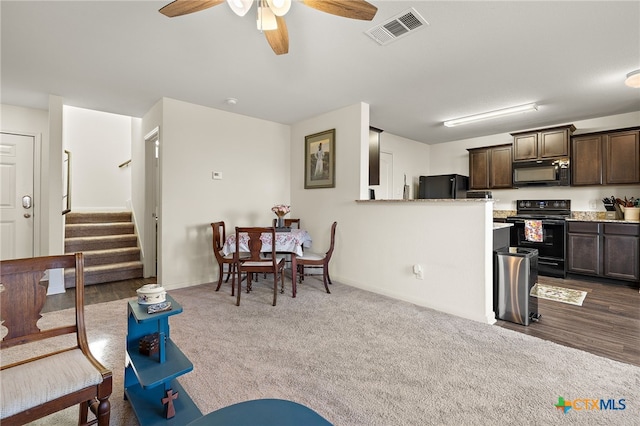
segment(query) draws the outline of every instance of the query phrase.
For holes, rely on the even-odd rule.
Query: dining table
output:
[[[312,240],[307,230],[292,228],[287,231],[276,231],[275,235],[276,241],[276,252],[283,252],[291,254],[292,291],[292,296],[296,298],[297,263],[296,256],[302,256],[304,252],[304,248],[311,248]],[[236,235],[235,232],[227,236],[226,240],[221,250],[225,256],[235,252],[236,248]],[[271,234],[264,232],[261,236],[262,245],[261,252],[271,252],[272,243],[271,238]],[[240,237],[239,248],[241,252],[248,252],[248,235],[241,232]]]

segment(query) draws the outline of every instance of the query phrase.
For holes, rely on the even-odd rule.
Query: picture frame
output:
[[[304,189],[327,188],[331,188],[335,187],[335,163],[336,159],[335,142],[335,129],[332,129],[306,136],[305,139],[305,182]]]

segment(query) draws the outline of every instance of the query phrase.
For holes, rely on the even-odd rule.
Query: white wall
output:
[[[160,263],[162,270],[159,278],[166,288],[174,288],[214,281],[218,273],[212,250],[212,234],[210,222],[225,220],[229,233],[236,226],[259,225],[270,224],[274,216],[270,207],[279,203],[289,204],[290,178],[290,130],[288,126],[165,98],[163,103],[160,150],[162,211],[160,216],[161,240]],[[212,180],[212,171],[222,172],[223,180]]]
[[[407,183],[410,187],[410,199],[416,198],[419,182],[419,176],[431,174],[429,161],[430,155],[430,146],[425,144],[401,137],[387,132],[380,133],[380,152],[388,152],[393,154],[393,194],[392,199],[403,199],[404,176],[406,175]]]
[[[72,178],[71,193],[72,211],[122,211],[131,209],[131,169],[134,164],[120,168],[118,166],[131,158],[132,117],[67,106],[63,108],[63,133],[64,147],[71,152],[71,168]]]
[[[570,199],[572,203],[572,210],[581,211],[605,211],[601,199],[610,195],[634,197],[640,197],[640,185],[621,185],[619,186],[561,187],[529,188],[498,190],[492,190],[495,201],[495,209],[504,210],[516,210],[516,199]],[[508,133],[463,140],[447,143],[432,145],[430,152],[430,162],[431,174],[459,173],[468,176],[469,172],[468,155],[468,148],[497,145],[513,142],[513,137]],[[574,135],[621,128],[631,127],[640,125],[640,112],[630,113],[573,122],[576,128]],[[515,129],[514,132],[522,130]]]

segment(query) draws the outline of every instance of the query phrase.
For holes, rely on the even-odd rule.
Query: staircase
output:
[[[65,236],[65,253],[83,252],[85,256],[85,285],[97,284],[139,278],[143,278],[143,266],[140,260],[140,251],[131,212],[99,212],[77,213],[72,212],[66,215]],[[72,277],[65,277],[65,288],[72,288],[75,284]]]

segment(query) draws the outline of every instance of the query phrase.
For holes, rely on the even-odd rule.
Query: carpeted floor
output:
[[[496,425],[517,424],[634,425],[640,417],[640,368],[621,363],[498,327],[477,323],[336,283],[331,288],[333,294],[325,294],[320,281],[310,278],[299,289],[296,300],[288,294],[280,295],[276,308],[271,306],[271,292],[266,282],[255,284],[252,294],[243,294],[241,307],[236,307],[227,286],[215,293],[213,284],[171,291],[172,297],[184,306],[184,313],[170,317],[171,337],[194,364],[194,371],[181,377],[180,381],[204,414],[240,401],[261,398],[279,398],[292,400],[310,407],[336,425]],[[97,356],[114,371],[114,393],[112,397],[112,425],[137,425],[127,401],[123,401],[122,382],[126,328],[126,301],[115,301],[86,307],[89,337]],[[625,410],[570,410],[566,414],[554,407],[560,396],[566,400],[585,399],[625,399]],[[77,415],[74,408],[42,420],[36,424],[72,424]],[[51,325],[70,311],[47,313],[42,322]]]

